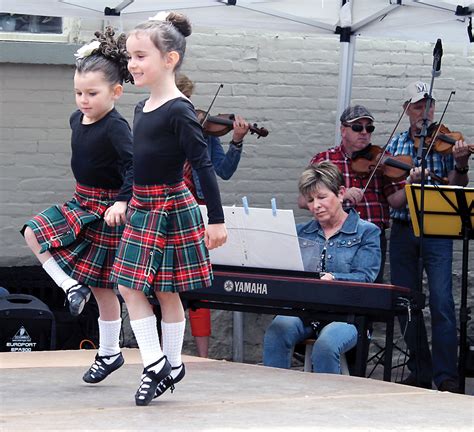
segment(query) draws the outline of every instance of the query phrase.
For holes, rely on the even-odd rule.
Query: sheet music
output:
[[[248,214],[243,207],[224,207],[225,221],[228,233],[228,239],[225,245],[210,251],[210,259],[213,264],[275,269],[303,271],[303,264],[292,210],[277,210],[274,216],[272,209],[248,208]],[[207,210],[205,206],[200,206],[204,221],[207,226]]]

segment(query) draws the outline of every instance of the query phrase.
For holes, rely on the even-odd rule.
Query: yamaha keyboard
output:
[[[223,308],[227,309],[226,304],[233,305],[235,310],[251,310],[254,305],[258,312],[265,313],[265,309],[273,310],[281,314],[287,309],[290,314],[303,315],[313,312],[319,312],[364,315],[375,318],[380,315],[406,313],[408,309],[415,310],[423,309],[425,302],[425,297],[422,293],[414,292],[407,288],[393,285],[339,281],[328,281],[319,279],[319,275],[306,272],[213,265],[214,281],[211,287],[183,293],[182,297],[192,305],[194,301],[205,300],[214,304],[204,307]]]
[[[206,308],[248,312],[297,316],[319,320],[343,321],[355,324],[359,333],[357,346],[355,365],[351,373],[358,376],[365,376],[369,344],[368,334],[373,322],[381,322],[386,323],[384,373],[384,380],[391,381],[394,326],[395,315],[403,314],[420,313],[425,304],[425,295],[400,286],[380,284],[321,280],[317,274],[306,272],[213,265],[214,279],[211,287],[181,293],[181,297],[186,305],[191,308]]]

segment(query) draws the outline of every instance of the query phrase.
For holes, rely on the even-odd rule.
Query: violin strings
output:
[[[362,191],[362,194],[366,194],[365,193],[371,181],[375,175],[376,171],[382,162],[383,155],[393,136],[401,121],[407,110],[409,104],[406,104],[403,111],[391,133],[391,134],[386,143],[382,149],[381,157],[379,159],[366,184]]]
[[[435,133],[427,150],[425,158],[427,157],[431,150],[432,149],[440,130],[442,126],[442,121],[446,112],[452,96],[456,93],[453,89],[450,94],[445,106],[442,114],[439,121],[439,124]]]

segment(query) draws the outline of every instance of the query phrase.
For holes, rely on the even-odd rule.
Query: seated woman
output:
[[[300,193],[307,199],[309,209],[315,218],[306,224],[298,224],[297,228],[305,271],[319,271],[323,280],[340,280],[362,282],[373,282],[379,271],[381,260],[379,228],[372,223],[362,220],[352,208],[347,214],[343,209],[342,200],[345,190],[343,176],[335,165],[330,162],[325,161],[309,167],[302,173],[299,182]],[[340,356],[355,346],[357,342],[357,330],[354,325],[341,322],[333,322],[322,325],[318,322],[305,321],[298,317],[284,316],[277,316],[267,329],[264,338],[264,347],[263,362],[265,366],[284,368],[290,368],[294,345],[308,338],[316,338],[312,353],[312,364],[313,372],[341,374]]]

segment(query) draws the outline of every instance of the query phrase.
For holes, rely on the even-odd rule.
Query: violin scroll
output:
[[[261,137],[265,137],[268,136],[269,132],[266,128],[262,127],[258,127],[257,123],[254,123],[254,124],[250,126],[250,133],[253,134],[258,134],[257,139]]]

